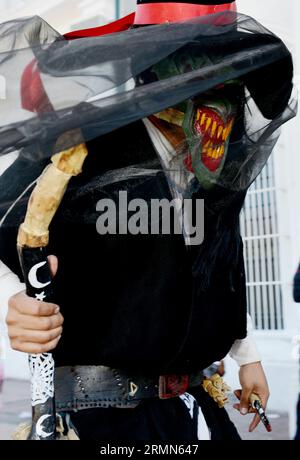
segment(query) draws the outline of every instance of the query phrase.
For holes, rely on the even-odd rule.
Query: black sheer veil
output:
[[[245,102],[242,117],[242,132],[230,144],[231,155],[217,179],[211,179],[213,184],[234,192],[245,191],[255,179],[267,161],[278,138],[280,126],[295,115],[297,108],[296,98],[292,94],[293,65],[290,53],[281,40],[250,17],[235,13],[222,13],[178,23],[135,28],[119,33],[73,40],[67,40],[39,17],[28,18],[11,21],[0,25],[0,76],[5,85],[5,98],[0,101],[1,114],[0,129],[0,156],[15,151],[19,151],[16,162],[0,177],[0,217],[4,226],[3,218],[12,208],[17,199],[24,199],[22,194],[40,175],[53,153],[64,150],[83,141],[89,141],[124,126],[206,92],[230,80],[239,79],[245,86]],[[188,67],[167,78],[154,81],[139,78],[142,74],[174,54],[187,49],[206,58],[198,66]],[[188,144],[181,144],[178,153],[178,159],[187,154]],[[183,161],[175,161],[171,168],[183,168]],[[64,137],[65,132],[74,133]]]

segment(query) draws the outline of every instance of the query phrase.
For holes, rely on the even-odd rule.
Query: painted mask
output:
[[[197,97],[187,100],[175,107],[167,109],[153,116],[180,129],[182,135],[187,142],[188,150],[184,155],[183,163],[187,170],[194,173],[199,182],[204,188],[208,188],[217,183],[227,158],[231,137],[241,104],[242,84],[237,80],[232,80]],[[206,64],[208,58],[204,57],[198,58],[187,58],[183,55],[178,59],[170,60],[152,70],[160,80],[171,74],[176,75],[183,71],[192,70]]]

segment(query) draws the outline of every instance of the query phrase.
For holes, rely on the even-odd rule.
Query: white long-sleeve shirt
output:
[[[8,301],[10,297],[22,291],[25,289],[25,285],[20,282],[19,278],[6,267],[5,264],[0,261],[0,320],[2,325],[5,324],[5,320],[7,313],[8,305]]]

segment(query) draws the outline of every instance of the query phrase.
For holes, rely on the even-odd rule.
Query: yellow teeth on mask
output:
[[[219,152],[220,148],[215,148],[213,152],[213,158],[216,159],[219,157]]]
[[[210,119],[209,117],[206,123],[206,130],[207,132],[210,127],[212,122],[212,121],[211,117]]]
[[[233,126],[234,121],[232,119],[230,122],[224,130],[223,133],[222,139],[223,141],[227,141],[228,138],[231,133]]]
[[[214,120],[213,125],[211,131],[211,136],[213,137],[215,134],[217,127],[217,122],[215,121]]]
[[[219,125],[217,121],[212,118],[207,116],[207,114],[202,112],[202,110],[197,110],[196,120],[200,125],[200,127],[204,128],[204,133],[209,134],[212,138],[214,137],[218,140],[226,141],[231,133],[233,127],[234,119],[232,118],[228,124],[224,126],[223,125]]]
[[[203,154],[205,154],[209,157],[214,159],[218,159],[224,156],[225,151],[225,147],[224,145],[214,148],[212,142],[209,141],[204,145],[203,150]]]
[[[223,132],[223,127],[221,126],[219,126],[218,131],[217,138],[219,139],[221,136]]]

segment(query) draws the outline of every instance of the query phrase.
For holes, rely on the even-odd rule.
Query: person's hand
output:
[[[55,349],[61,337],[63,328],[62,327],[64,320],[57,305],[49,303],[41,302],[33,298],[27,296],[24,291],[10,298],[9,303],[8,312],[6,320],[11,346],[14,350],[32,354],[36,354],[45,353]],[[58,263],[56,257],[50,255],[49,260],[52,276],[56,275]]]
[[[255,409],[251,408],[250,397],[252,393],[258,395],[262,403],[263,408],[266,409],[268,399],[270,394],[268,385],[263,368],[260,362],[245,365],[240,367],[239,377],[242,388],[242,390],[237,390],[234,392],[236,396],[240,401],[240,403],[234,405],[234,408],[238,410],[243,416],[249,413],[256,413],[249,427],[249,432],[253,432],[260,422],[260,418]]]

